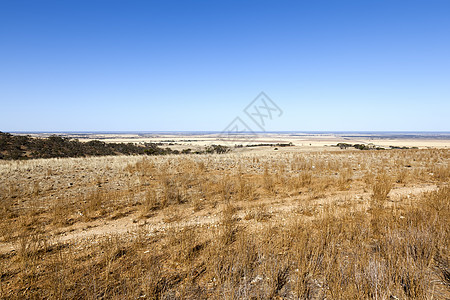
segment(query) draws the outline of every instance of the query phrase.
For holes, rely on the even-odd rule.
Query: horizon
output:
[[[354,130],[346,131],[335,131],[319,130],[315,131],[313,130],[309,131],[295,130],[280,130],[278,131],[252,131],[255,133],[309,133],[450,133],[450,131],[358,131]],[[205,130],[191,130],[193,131],[185,130],[172,130],[144,131],[132,131],[134,130],[126,131],[91,131],[86,131],[10,131],[4,133],[142,133],[175,132],[179,132],[183,133],[192,132],[212,132],[219,133],[223,131]]]
[[[427,1],[370,1],[366,2],[302,1],[250,1],[244,2],[168,1],[35,1],[21,0],[0,2],[0,18],[2,46],[0,50],[0,102],[2,109],[0,132],[223,132],[239,117],[252,133],[262,129],[244,109],[263,91],[279,109],[279,114],[264,125],[263,132],[449,132],[450,90],[450,39],[450,2],[441,0]]]
[[[414,135],[450,135],[450,131],[253,131],[252,134],[262,135],[267,134],[291,134],[289,135],[304,134],[310,135],[319,134],[337,134],[335,135],[344,134],[367,134],[372,135],[376,134],[385,135],[393,135],[397,134]],[[83,134],[87,135],[100,134],[138,134],[142,135],[149,134],[199,134],[222,134],[226,132],[222,131],[209,131],[205,130],[189,131],[181,131],[176,131],[13,131],[5,132],[3,133],[18,134]],[[248,132],[227,132],[227,134],[244,135],[250,134]]]

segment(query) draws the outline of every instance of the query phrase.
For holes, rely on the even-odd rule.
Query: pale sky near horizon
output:
[[[225,1],[187,0],[183,1],[53,0],[0,0],[0,131],[221,131],[237,116],[244,117],[243,109],[263,90],[283,111],[282,116],[267,123],[266,130],[277,131],[450,131],[450,1],[442,0],[323,1]]]

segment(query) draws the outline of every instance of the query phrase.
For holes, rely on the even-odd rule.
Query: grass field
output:
[[[450,299],[450,186],[450,151],[445,149],[366,151],[333,149],[333,151],[249,151],[238,153],[147,157],[137,156],[49,159],[0,162],[0,298],[12,299],[39,298],[70,299],[279,299]]]

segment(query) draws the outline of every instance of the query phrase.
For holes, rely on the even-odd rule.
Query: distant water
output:
[[[293,136],[316,135],[335,135],[344,137],[373,138],[378,138],[409,139],[413,138],[422,139],[450,139],[450,131],[264,131],[266,132],[258,131],[255,134],[276,134]],[[73,135],[97,135],[101,134],[108,135],[129,134],[133,134],[142,136],[163,135],[210,135],[224,133],[221,131],[25,131],[15,131],[10,133],[23,134],[40,134]],[[241,134],[249,134],[245,132]]]

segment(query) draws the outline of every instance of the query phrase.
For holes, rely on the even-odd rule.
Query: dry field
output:
[[[11,299],[39,298],[66,299],[280,299],[450,299],[450,186],[450,150],[439,149],[369,151],[347,150],[294,152],[296,151],[251,151],[218,155],[187,155],[148,157],[131,156],[57,159],[0,162],[0,298]]]
[[[213,144],[221,144],[225,143],[231,146],[235,144],[256,144],[267,143],[271,144],[280,143],[294,143],[296,151],[302,151],[321,150],[326,147],[340,143],[361,144],[366,144],[371,143],[381,147],[397,146],[402,147],[417,147],[421,149],[427,149],[431,148],[446,149],[450,148],[450,133],[446,132],[436,133],[378,133],[374,132],[370,133],[299,133],[292,132],[266,133],[248,136],[244,134],[233,136],[225,136],[221,133],[208,132],[186,133],[171,133],[168,132],[164,133],[61,133],[56,134],[58,135],[70,138],[76,138],[83,142],[94,140],[100,140],[107,143],[161,143],[173,149],[182,150],[188,148],[195,150],[202,150],[205,146]],[[48,137],[55,133],[15,133],[15,135],[29,135],[33,137]]]

